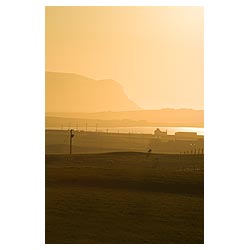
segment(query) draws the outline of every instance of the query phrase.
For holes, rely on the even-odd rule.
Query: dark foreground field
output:
[[[203,243],[204,235],[204,221],[203,176],[204,172],[202,156],[186,155],[165,155],[153,154],[148,156],[143,153],[109,153],[105,154],[70,155],[46,155],[46,243],[172,243]]]

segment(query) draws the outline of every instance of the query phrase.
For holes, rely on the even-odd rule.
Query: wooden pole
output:
[[[72,153],[72,138],[74,137],[73,130],[72,128],[70,131],[70,156]]]

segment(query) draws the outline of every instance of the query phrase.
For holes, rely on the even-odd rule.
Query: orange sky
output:
[[[203,109],[203,42],[203,7],[164,7],[46,7],[46,71],[73,72],[96,79],[114,79],[122,85],[127,96],[141,107],[147,109],[172,108],[186,108]]]

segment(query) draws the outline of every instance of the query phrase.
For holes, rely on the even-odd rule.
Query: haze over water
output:
[[[168,136],[169,135],[173,135],[177,132],[196,132],[198,136],[199,135],[204,135],[204,128],[193,127],[101,127],[97,128],[97,132],[119,133],[123,133],[144,134],[153,134],[156,129],[158,128],[165,133],[167,129]],[[86,129],[85,125],[84,127],[80,126],[63,126],[59,127],[48,127],[45,129],[62,130],[67,130],[70,128],[82,131],[86,131]],[[88,126],[87,131],[96,132],[96,127],[94,126]]]

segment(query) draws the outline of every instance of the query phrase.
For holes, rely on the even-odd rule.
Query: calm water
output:
[[[175,132],[197,132],[198,135],[204,135],[204,128],[188,127],[97,127],[97,131],[100,132],[120,133],[132,133],[141,134],[139,133],[146,134],[153,134],[156,129],[159,128],[160,130],[165,132],[167,129],[168,134],[171,135],[175,134]],[[63,129],[67,131],[68,127],[49,127],[45,129]],[[72,127],[72,129],[82,130],[85,131],[87,127]],[[89,127],[88,126],[87,131],[96,131],[96,127]]]

